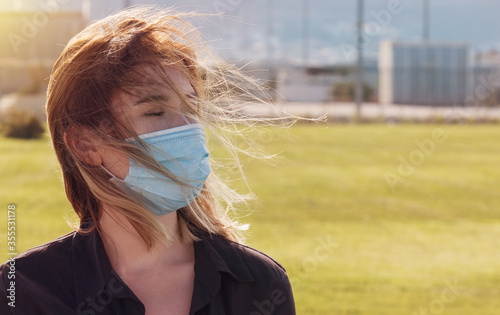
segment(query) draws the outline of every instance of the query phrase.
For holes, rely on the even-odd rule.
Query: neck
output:
[[[104,246],[114,270],[119,274],[131,277],[138,276],[142,276],[149,273],[154,268],[179,265],[194,260],[194,251],[191,243],[182,242],[177,238],[172,239],[168,244],[156,243],[149,250],[141,237],[124,216],[114,209],[104,205],[103,212],[100,222],[100,227],[103,232],[102,237]],[[158,218],[168,231],[176,231],[174,235],[178,236],[178,228],[177,213],[173,212]]]

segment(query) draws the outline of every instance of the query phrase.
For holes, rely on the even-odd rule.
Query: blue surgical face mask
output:
[[[148,144],[148,150],[158,163],[162,165],[177,177],[176,178],[187,185],[182,185],[157,172],[146,168],[130,159],[129,173],[124,180],[119,179],[114,176],[109,180],[130,192],[149,208],[154,214],[159,216],[170,213],[188,205],[200,194],[202,187],[210,172],[209,153],[205,143],[205,136],[203,128],[200,124],[191,124],[178,127],[141,135],[141,140]],[[139,146],[138,142],[132,142]]]

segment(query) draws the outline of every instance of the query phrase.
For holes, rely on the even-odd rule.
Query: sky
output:
[[[184,0],[180,1],[168,0],[147,1],[139,0],[0,0],[0,10],[40,10],[47,1],[56,1],[63,10],[78,10],[82,8],[82,1],[90,1],[90,20],[99,19],[129,4],[135,5],[146,4],[157,4],[164,7],[175,6],[182,10],[196,10],[209,13],[223,13],[223,16],[211,18],[211,22],[202,21],[194,22],[211,46],[223,57],[233,60],[263,60],[271,58],[276,62],[282,61],[298,65],[306,60],[308,64],[319,65],[345,63],[354,61],[352,51],[356,44],[356,0]],[[500,0],[430,0],[430,41],[456,41],[469,43],[473,52],[482,52],[494,49],[500,50]],[[367,60],[377,60],[379,41],[386,39],[418,41],[422,38],[422,0],[365,0],[364,19],[365,56]],[[307,28],[309,47],[306,54],[307,59],[303,59],[303,7],[304,2],[308,3],[309,10]]]

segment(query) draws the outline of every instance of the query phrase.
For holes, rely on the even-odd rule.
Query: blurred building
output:
[[[399,104],[422,105],[442,106],[463,104],[466,99],[469,85],[469,46],[465,43],[414,42],[383,41],[380,45],[379,58],[379,98],[381,104]]]
[[[80,31],[85,26],[81,11],[60,11],[53,8],[51,10],[0,12],[0,95],[21,91],[25,93],[33,93],[44,91],[47,84],[50,70],[70,38]]]
[[[324,102],[332,100],[331,93],[332,87],[336,82],[340,82],[343,76],[341,73],[330,71],[326,71],[326,69],[319,69],[309,70],[305,68],[290,67],[280,69],[278,72],[276,87],[278,97],[290,102]]]
[[[348,100],[340,100],[336,99],[333,92],[334,88],[337,84],[352,84],[354,88],[356,67],[352,65],[335,65],[337,66],[295,67],[283,67],[279,69],[276,84],[277,93],[279,97],[289,102],[319,102],[352,101],[352,99]],[[365,85],[376,91],[378,84],[378,71],[376,62],[367,62],[364,66],[364,81]]]

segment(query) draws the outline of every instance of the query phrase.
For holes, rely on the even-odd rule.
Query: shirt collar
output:
[[[75,288],[75,292],[77,305],[87,300],[87,301],[94,298],[100,290],[102,290],[106,282],[104,269],[107,269],[100,257],[100,252],[96,245],[97,245],[96,236],[93,232],[88,235],[83,235],[77,232],[76,232],[73,238],[72,246],[72,259]]]
[[[104,248],[103,242],[96,229],[88,234],[75,233],[72,244],[72,259],[75,289],[76,307],[87,304],[101,295],[101,299],[105,295],[110,294],[117,298],[123,298],[130,297],[137,301],[140,301],[131,290],[126,285],[119,276],[113,269]]]
[[[198,246],[198,253],[204,249],[215,269],[219,272],[227,273],[240,282],[251,282],[255,281],[245,262],[236,248],[243,246],[242,245],[226,240],[219,236],[215,235],[211,235],[207,233],[199,234],[201,241],[195,243],[195,253]]]
[[[202,240],[194,243],[195,255],[195,277],[194,290],[191,303],[190,315],[194,314],[212,301],[220,290],[222,279],[221,274],[226,273],[239,282],[253,282],[255,280],[235,247],[240,245],[224,240],[219,236],[211,235],[207,233],[198,233],[198,237]]]

